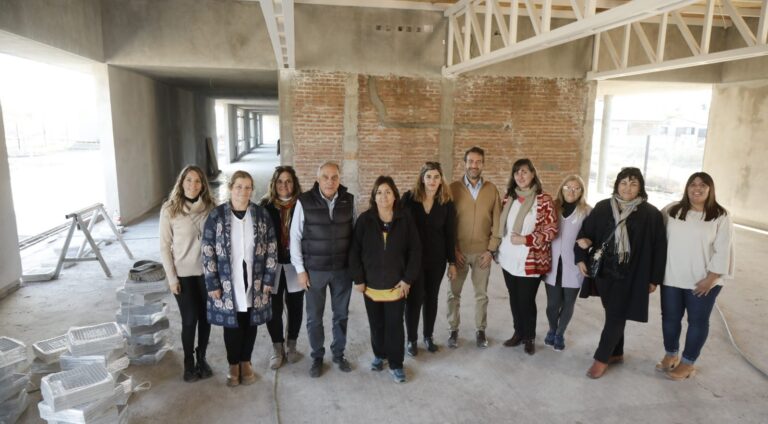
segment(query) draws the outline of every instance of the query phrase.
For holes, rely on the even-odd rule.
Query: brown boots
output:
[[[232,387],[238,386],[240,383],[240,364],[229,365],[229,373],[227,377],[227,386]]]
[[[256,381],[257,377],[252,368],[251,362],[240,362],[240,382],[244,385],[248,385],[252,384]]]
[[[238,386],[239,384],[248,385],[253,384],[257,379],[256,375],[252,368],[251,362],[240,362],[239,364],[229,365],[229,373],[227,377],[227,386],[232,387]]]

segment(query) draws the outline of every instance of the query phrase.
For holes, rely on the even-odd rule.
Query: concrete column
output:
[[[439,144],[439,158],[443,171],[445,180],[449,182],[453,180],[454,144],[454,101],[456,81],[455,78],[442,77],[441,82],[441,102],[440,121]]]
[[[1,106],[0,107],[0,228],[2,228],[2,237],[0,237],[0,299],[20,286],[22,273],[21,262],[18,246],[18,236],[10,178],[10,170],[7,153]]]
[[[610,135],[610,127],[612,103],[612,95],[604,95],[604,104],[602,117],[601,134],[597,180],[597,189],[600,193],[604,192],[607,181],[606,164],[607,166],[607,151]]]
[[[357,74],[349,74],[346,79],[345,86],[344,119],[343,123],[344,131],[342,149],[343,153],[342,176],[341,174],[343,184],[347,186],[350,192],[356,195],[360,195],[358,148],[359,150],[358,129],[359,95],[359,83]]]
[[[102,167],[101,171],[104,178],[104,190],[105,208],[110,215],[116,211],[120,211],[121,215],[117,177],[117,168],[113,128],[111,96],[108,69],[108,65],[100,64],[96,64],[92,69],[96,84],[97,106],[100,148],[102,159]]]
[[[237,108],[233,105],[227,105],[228,113],[228,117],[230,132],[229,130],[230,156],[229,163],[236,161],[238,157],[237,146],[238,142],[237,119]]]
[[[263,125],[263,114],[259,113],[257,116],[257,146],[260,146],[264,144]]]
[[[283,69],[278,71],[279,75],[278,85],[279,107],[280,135],[280,161],[281,165],[294,165],[294,148],[293,125],[293,98],[295,70],[289,70]]]

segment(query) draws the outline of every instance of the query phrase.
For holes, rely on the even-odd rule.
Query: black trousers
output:
[[[392,302],[374,302],[365,296],[365,303],[371,335],[371,343],[374,354],[376,357],[388,359],[390,369],[398,369],[403,368],[404,350],[404,335],[403,320],[405,304],[405,300],[401,300]]]
[[[505,281],[509,294],[509,298],[510,306],[513,318],[514,331],[521,336],[523,340],[532,340],[535,338],[537,314],[536,300],[536,296],[540,283],[540,276],[528,277],[523,277],[515,276],[502,269]]]
[[[179,277],[178,276],[181,288],[181,293],[174,296],[178,304],[182,321],[182,332],[181,336],[185,362],[193,360],[194,356],[195,333],[197,332],[198,342],[198,348],[204,356],[209,340],[211,326],[208,322],[206,316],[206,310],[207,292],[203,276],[199,276]]]
[[[605,321],[598,347],[593,358],[599,362],[607,363],[610,357],[623,355],[624,351],[624,332],[626,324],[626,319],[608,315],[606,301],[601,295],[601,301],[605,310]]]
[[[294,293],[290,293],[287,289],[287,285],[285,277],[285,272],[282,271],[278,291],[272,295],[272,318],[267,324],[267,328],[273,343],[285,343],[283,320],[284,307],[287,313],[287,338],[290,340],[296,340],[299,334],[303,317],[303,312],[304,290]]]
[[[257,334],[257,326],[250,326],[250,312],[237,312],[238,328],[232,328],[224,327],[223,331],[228,363],[232,365],[251,361],[252,354]]]
[[[434,326],[436,319],[438,307],[438,300],[439,292],[442,280],[445,273],[446,266],[444,263],[442,267],[424,268],[420,279],[411,290],[406,300],[406,319],[407,337],[408,341],[416,341],[418,338],[418,328],[420,316],[423,314],[423,335],[425,338],[433,336]]]

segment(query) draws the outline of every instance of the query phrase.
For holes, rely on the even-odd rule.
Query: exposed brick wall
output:
[[[343,119],[345,95],[345,74],[308,71],[306,72],[296,72],[294,81],[295,87],[293,95],[293,113],[294,166],[304,190],[310,189],[316,177],[317,166],[324,161],[331,160],[342,162]]]
[[[391,175],[402,194],[411,188],[425,160],[438,160],[440,109],[440,79],[434,79],[395,77],[370,77],[360,75],[359,80],[359,109],[358,122],[360,193],[360,201],[367,205],[375,179],[380,175]],[[382,101],[378,109],[371,100],[371,90]]]
[[[532,159],[538,170],[546,191],[553,192],[565,175],[579,172],[582,155],[581,149],[590,87],[582,80],[564,79],[490,77],[461,77],[456,80],[453,111],[453,164],[443,164],[445,168],[452,167],[455,179],[463,174],[463,152],[474,144],[486,149],[485,176],[503,191],[506,187],[513,161],[525,157]],[[442,95],[440,78],[424,78],[358,75],[357,152],[347,152],[347,158],[358,158],[360,192],[356,193],[361,210],[366,208],[372,184],[378,175],[392,175],[402,193],[410,189],[424,160],[438,160]],[[331,159],[341,161],[343,156],[345,84],[348,74],[310,71],[298,71],[295,78],[293,129],[295,152],[294,163],[305,188],[310,188],[316,167],[322,161]]]
[[[582,153],[580,149],[587,103],[588,87],[584,80],[564,79],[489,77],[463,77],[458,79],[455,92],[454,123],[454,176],[460,176],[463,172],[463,153],[474,144],[486,150],[485,177],[496,184],[503,193],[506,188],[514,161],[527,157],[531,159],[536,167],[545,190],[552,194],[566,175],[579,172]]]

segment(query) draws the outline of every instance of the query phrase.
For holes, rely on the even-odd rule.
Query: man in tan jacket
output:
[[[487,308],[488,302],[487,289],[493,255],[500,243],[499,238],[493,236],[497,231],[501,203],[497,187],[492,183],[484,180],[481,176],[484,164],[484,150],[478,147],[472,147],[464,154],[465,174],[461,180],[453,182],[450,187],[457,213],[457,227],[456,256],[457,276],[452,280],[448,296],[448,319],[450,334],[447,344],[452,348],[458,347],[458,330],[460,322],[460,301],[463,284],[470,269],[475,295],[475,312],[476,344],[478,348],[486,348],[488,343],[485,333],[487,322]]]

